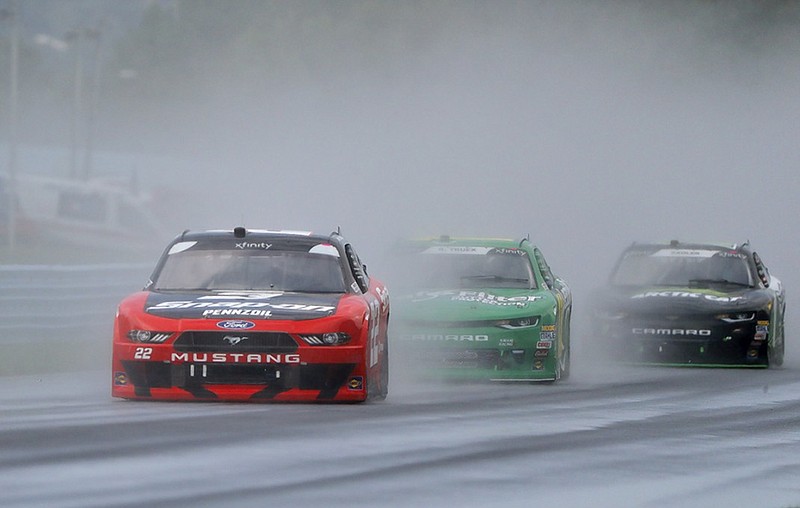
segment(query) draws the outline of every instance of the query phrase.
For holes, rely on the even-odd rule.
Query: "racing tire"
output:
[[[780,367],[783,365],[785,348],[785,342],[782,340],[779,348],[775,348],[771,347],[768,350],[768,367]]]
[[[784,364],[785,342],[785,307],[783,307],[781,311],[781,320],[779,321],[780,329],[780,344],[779,348],[769,347],[768,345],[768,367],[780,367]]]
[[[564,367],[561,371],[560,380],[565,380],[569,379],[570,375],[570,362],[571,360],[570,345],[568,344],[565,352]]]
[[[368,390],[367,399],[373,401],[384,401],[388,394],[389,373],[388,354],[388,343],[384,345],[383,351],[381,354],[381,370],[379,378],[376,383],[368,383]]]
[[[379,396],[380,400],[384,400],[388,396],[389,386],[389,364],[388,345],[388,341],[384,346],[384,350],[382,354],[382,363],[381,380]]]

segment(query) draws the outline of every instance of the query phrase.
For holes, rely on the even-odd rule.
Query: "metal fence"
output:
[[[124,296],[143,287],[152,269],[152,265],[128,264],[109,264],[104,265],[50,266],[26,265],[12,265],[0,266],[0,345],[6,344],[57,341],[66,341],[99,334],[110,334],[116,307]]]

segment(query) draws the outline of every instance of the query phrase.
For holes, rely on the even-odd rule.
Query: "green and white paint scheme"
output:
[[[394,299],[394,318],[397,324],[395,353],[410,369],[445,378],[503,381],[555,381],[568,377],[570,364],[570,321],[572,298],[568,285],[553,273],[540,250],[527,240],[441,237],[404,242],[399,249],[403,280],[398,283],[405,291]]]

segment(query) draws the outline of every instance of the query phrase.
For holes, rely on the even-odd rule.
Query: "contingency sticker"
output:
[[[422,254],[453,254],[476,255],[485,255],[492,249],[488,247],[453,246],[432,246],[422,251]]]
[[[714,256],[718,251],[714,250],[698,249],[662,249],[652,254],[653,257],[678,257],[701,258],[709,258]]]

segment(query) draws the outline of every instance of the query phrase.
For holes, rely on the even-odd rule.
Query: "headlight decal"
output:
[[[526,317],[510,319],[500,320],[491,323],[495,326],[509,330],[515,330],[531,328],[538,326],[540,318],[539,316],[526,316]]]
[[[140,343],[163,343],[169,339],[173,334],[175,332],[159,332],[147,330],[134,329],[127,332],[127,338],[133,342]]]
[[[756,318],[756,312],[734,312],[732,313],[720,314],[716,316],[716,318],[727,323],[740,323],[752,321]]]
[[[347,333],[341,332],[327,332],[329,333],[311,334],[301,334],[300,337],[308,344],[314,346],[327,346],[344,344],[350,341],[351,337]]]

